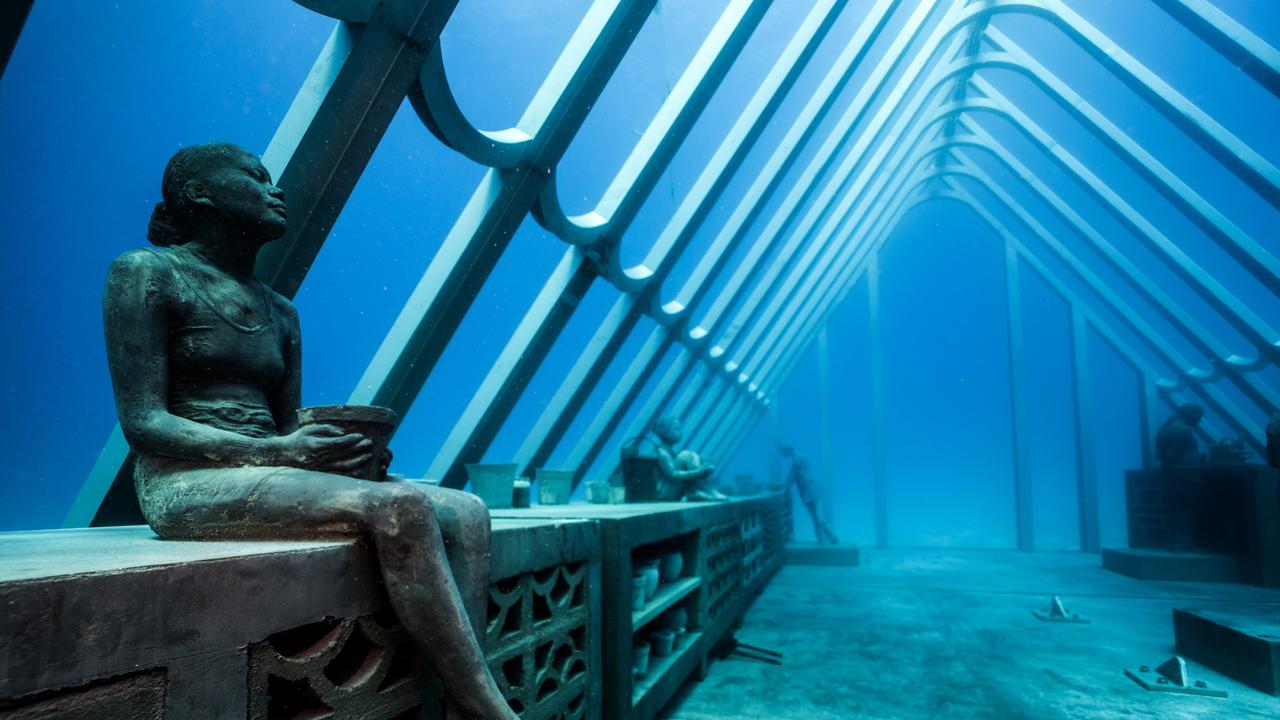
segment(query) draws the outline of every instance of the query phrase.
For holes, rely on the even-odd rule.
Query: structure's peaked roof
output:
[[[618,288],[618,298],[526,436],[514,459],[525,469],[540,466],[563,444],[578,473],[608,472],[610,452],[661,413],[682,416],[692,444],[720,457],[736,450],[831,312],[865,276],[875,301],[879,251],[908,211],[939,198],[968,205],[1006,244],[1011,319],[1018,333],[1018,272],[1033,271],[1070,305],[1076,339],[1094,331],[1144,379],[1148,418],[1159,396],[1172,403],[1194,396],[1248,442],[1260,447],[1261,419],[1278,407],[1277,392],[1255,373],[1277,355],[1277,331],[1126,201],[1124,193],[1101,178],[1001,91],[984,70],[1012,71],[1028,81],[1128,166],[1266,288],[1280,291],[1280,261],[1122,128],[992,23],[1003,14],[1030,14],[1045,20],[1272,206],[1280,207],[1280,170],[1060,0],[876,0],[848,40],[829,34],[846,0],[817,0],[697,177],[639,266],[624,266],[618,244],[663,173],[711,99],[771,4],[768,0],[731,0],[593,211],[570,217],[558,201],[556,166],[658,0],[599,0],[593,4],[516,127],[484,132],[466,120],[451,90],[437,40],[458,0],[298,0],[302,5],[340,20],[263,159],[291,200],[290,233],[262,256],[259,275],[289,296],[296,292],[389,122],[406,97],[438,140],[488,169],[351,395],[350,402],[386,405],[404,414],[416,397],[517,228],[530,215],[566,243],[562,261],[546,282],[437,453],[427,474],[457,488],[465,482],[464,463],[481,459],[587,290],[602,280]],[[1257,351],[1251,358],[1232,354],[1053,185],[1062,176],[1071,180],[1181,278]],[[1280,96],[1280,53],[1204,0],[1150,0],[1271,93]],[[73,525],[120,515],[105,498],[110,486],[125,487],[127,447],[116,430],[68,519]],[[1213,367],[1198,368],[1100,276],[1093,256],[1152,305]],[[566,433],[613,362],[623,364],[620,379],[578,437]],[[808,97],[791,97],[798,80],[824,41],[842,46]],[[714,234],[682,286],[659,291],[698,232]],[[1091,258],[1080,257],[1024,203],[1030,196],[1091,249]],[[775,147],[755,148],[784,100],[800,105]],[[739,197],[727,197],[725,190],[753,148],[768,155]],[[992,115],[1018,132],[1018,146],[1006,146],[983,123]],[[632,332],[649,333],[637,354],[625,358],[617,352]],[[703,225],[717,203],[733,208],[718,230]],[[1088,358],[1077,341],[1077,371]]]

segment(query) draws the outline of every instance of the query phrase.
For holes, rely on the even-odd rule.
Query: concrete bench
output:
[[[274,718],[278,717],[439,718],[439,686],[388,611],[372,553],[359,541],[277,542],[162,542],[143,526],[0,534],[0,718],[114,718]],[[600,553],[596,525],[587,521],[495,520],[493,575],[486,632],[488,657],[505,695],[525,719],[598,717]]]

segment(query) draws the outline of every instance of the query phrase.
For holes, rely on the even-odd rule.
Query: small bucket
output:
[[[465,465],[472,488],[472,492],[481,498],[489,509],[511,508],[513,503],[514,489],[518,465],[513,463],[487,464],[469,463]]]
[[[545,468],[538,468],[535,472],[535,478],[538,484],[539,502],[543,505],[561,505],[568,504],[571,496],[574,471]]]
[[[605,504],[610,502],[610,484],[606,481],[589,481],[586,485],[586,498],[588,503],[597,504]]]

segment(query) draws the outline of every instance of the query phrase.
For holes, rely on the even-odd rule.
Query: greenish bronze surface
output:
[[[283,194],[256,156],[232,144],[214,143],[179,150],[167,167],[147,238],[158,248],[128,251],[111,265],[104,300],[104,319],[110,368],[122,431],[138,458],[134,483],[146,522],[163,538],[251,539],[362,535],[372,539],[393,610],[445,684],[449,718],[515,718],[488,669],[474,628],[483,624],[490,570],[490,521],[486,508],[472,495],[412,482],[370,482],[345,476],[373,462],[380,476],[391,458],[366,436],[325,422],[300,425],[301,343],[297,313],[291,302],[268,288],[252,274],[261,247],[286,233],[287,213]]]

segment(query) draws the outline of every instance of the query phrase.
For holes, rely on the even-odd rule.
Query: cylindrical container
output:
[[[632,605],[633,611],[640,611],[644,609],[646,602],[648,579],[644,573],[635,573],[632,578]]]
[[[649,665],[650,647],[648,643],[639,643],[634,646],[633,673],[638,678],[643,677],[648,674]]]
[[[652,655],[659,657],[664,657],[671,654],[674,646],[675,634],[671,629],[662,629],[653,633],[651,640]]]
[[[621,485],[610,485],[608,492],[608,502],[611,504],[624,504],[626,501],[626,487]]]
[[[609,502],[610,498],[610,484],[606,481],[589,481],[586,485],[586,496],[588,503],[597,504],[605,504]]]
[[[465,467],[472,485],[472,492],[481,498],[489,509],[512,508],[516,475],[519,466],[514,463],[488,464],[467,463]]]
[[[657,560],[644,560],[636,563],[634,572],[643,574],[646,579],[646,587],[645,596],[646,602],[653,599],[656,594],[659,582],[659,573]]]
[[[683,567],[684,558],[683,554],[679,550],[663,554],[659,561],[659,569],[660,581],[663,583],[669,583],[675,581],[680,577]]]
[[[394,411],[386,407],[358,405],[331,405],[303,408],[297,411],[298,423],[303,426],[321,424],[335,425],[347,433],[358,433],[368,438],[373,444],[371,459],[361,467],[340,473],[354,478],[375,481],[386,480],[385,470],[382,466],[384,456],[396,424],[396,415]]]
[[[538,468],[535,472],[535,477],[538,484],[539,496],[539,502],[544,505],[559,505],[568,504],[571,496],[574,471],[545,468]]]
[[[665,627],[677,634],[682,634],[686,632],[688,619],[688,612],[685,607],[682,606],[670,609],[664,616]]]
[[[513,495],[512,506],[515,508],[529,508],[531,504],[531,485],[530,481],[522,479],[516,479],[513,485]]]

